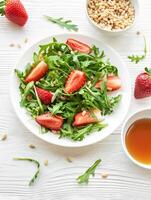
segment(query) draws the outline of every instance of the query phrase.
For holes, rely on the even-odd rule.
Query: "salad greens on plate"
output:
[[[81,141],[89,134],[95,131],[99,131],[108,125],[102,120],[103,116],[111,114],[120,101],[121,99],[121,95],[109,95],[115,90],[119,89],[121,86],[121,81],[118,75],[118,71],[117,67],[111,64],[109,60],[105,58],[104,50],[102,51],[94,45],[90,48],[88,45],[73,39],[69,39],[65,42],[59,42],[54,38],[50,43],[39,46],[39,51],[33,53],[33,62],[27,64],[24,71],[22,71],[15,69],[16,74],[20,82],[19,88],[21,96],[20,105],[25,108],[32,117],[41,127],[41,132],[45,133],[50,130],[55,134],[58,134],[60,138],[67,138],[76,141]]]

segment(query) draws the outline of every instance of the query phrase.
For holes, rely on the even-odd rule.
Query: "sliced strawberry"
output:
[[[136,79],[135,84],[134,96],[138,99],[147,97],[151,96],[151,69],[145,68],[145,70],[146,72],[139,74]]]
[[[68,77],[65,85],[65,92],[70,94],[78,90],[82,87],[83,87],[86,81],[86,76],[84,72],[77,70],[75,70],[71,72]]]
[[[48,71],[48,65],[43,61],[42,61],[34,68],[33,69],[26,78],[25,81],[27,83],[33,81],[37,81],[41,79]]]
[[[75,50],[82,53],[89,54],[91,51],[91,49],[88,45],[76,40],[72,39],[68,39],[66,42],[66,44],[70,46],[72,50]]]
[[[107,79],[107,84],[106,82],[107,89],[108,91],[112,91],[117,90],[121,88],[121,79],[117,76],[109,75]],[[97,82],[95,86],[96,88],[100,88],[102,81],[103,80],[101,80]]]
[[[5,15],[7,19],[20,26],[24,26],[28,19],[28,16],[26,11],[23,5],[20,0],[3,0],[2,2],[1,0],[0,9],[0,13],[1,15]]]
[[[38,87],[36,87],[36,90],[39,97],[42,102],[47,105],[51,103],[53,95],[54,94],[50,91],[45,90]]]
[[[100,89],[102,82],[102,80],[100,80],[95,84],[95,88]]]
[[[101,111],[97,109],[98,110],[91,111],[94,113],[92,113],[88,111],[84,111],[76,114],[74,118],[73,126],[79,126],[86,125],[91,123],[95,123],[100,121],[101,113]]]
[[[45,113],[47,114],[43,114],[41,115],[36,117],[36,122],[41,125],[45,127],[46,128],[53,130],[60,130],[63,124],[63,118],[60,116],[54,116],[50,113]]]

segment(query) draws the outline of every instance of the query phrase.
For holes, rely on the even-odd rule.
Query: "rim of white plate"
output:
[[[101,141],[108,136],[113,133],[118,126],[122,123],[127,114],[130,105],[131,95],[131,81],[128,70],[125,63],[122,59],[120,55],[111,47],[103,42],[90,36],[82,34],[76,33],[63,33],[61,34],[53,34],[47,37],[45,37],[30,45],[30,47],[23,52],[15,66],[12,70],[11,76],[10,79],[10,96],[13,107],[17,116],[22,123],[28,130],[39,138],[49,143],[64,147],[82,147],[94,144]],[[18,68],[19,64],[26,54],[30,51],[35,52],[31,49],[36,48],[37,51],[38,49],[39,44],[42,44],[47,43],[51,39],[54,37],[65,37],[66,39],[70,37],[74,37],[74,39],[78,39],[80,37],[87,39],[92,41],[91,45],[95,43],[99,43],[103,46],[108,49],[109,53],[110,52],[116,56],[124,68],[124,74],[126,75],[127,79],[127,84],[126,84],[128,89],[127,104],[126,103],[127,110],[125,110],[121,118],[119,119],[118,124],[112,129],[105,132],[107,133],[103,135],[103,134],[98,135],[97,136],[98,132],[93,133],[88,136],[82,141],[75,142],[68,139],[62,139],[64,138],[59,139],[58,136],[55,136],[56,139],[48,139],[49,136],[46,134],[41,134],[34,131],[32,126],[28,123],[27,124],[27,119],[25,120],[21,115],[28,116],[28,120],[30,120],[35,121],[26,113],[25,115],[25,109],[20,107],[19,102],[15,102],[14,98],[14,82],[17,77],[15,77],[14,72],[14,68]],[[87,137],[92,137],[93,139],[88,140]],[[100,48],[100,44],[96,46]],[[19,88],[17,88],[17,89],[19,93]],[[23,115],[23,110],[24,110],[24,114]],[[28,59],[26,62],[28,63]],[[103,132],[104,128],[103,130],[100,132]],[[37,126],[36,123],[35,126]],[[109,127],[105,128],[106,129]]]

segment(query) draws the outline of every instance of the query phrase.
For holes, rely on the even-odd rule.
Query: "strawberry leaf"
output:
[[[0,1],[0,14],[1,16],[5,15],[5,10],[6,0],[2,0],[4,1]]]
[[[150,77],[151,75],[151,68],[149,68],[145,67],[145,70]]]

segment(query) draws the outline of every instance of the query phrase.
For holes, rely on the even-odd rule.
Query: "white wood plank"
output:
[[[151,200],[151,174],[149,170],[144,170],[136,166],[129,161],[122,150],[120,139],[121,126],[111,135],[100,143],[88,147],[76,149],[63,148],[48,144],[35,137],[24,127],[16,116],[10,103],[9,90],[9,78],[13,67],[24,50],[43,37],[56,33],[67,32],[44,20],[42,15],[46,14],[51,16],[62,17],[73,20],[79,27],[81,32],[97,38],[107,43],[117,50],[127,64],[132,80],[132,87],[134,87],[134,80],[138,73],[146,66],[150,66],[151,55],[150,46],[150,36],[151,28],[150,24],[151,12],[151,2],[146,0],[140,1],[141,5],[141,14],[139,24],[133,29],[121,36],[112,38],[105,35],[94,29],[89,23],[85,14],[85,0],[42,0],[22,0],[30,14],[28,24],[22,29],[13,25],[1,16],[0,21],[0,113],[0,133],[7,133],[9,138],[5,141],[0,141],[0,200],[26,200],[30,199],[35,200],[64,200],[75,200],[79,199],[90,200],[94,199],[99,200]],[[95,177],[91,179],[89,185],[85,186],[79,186],[76,182],[76,178],[99,157],[103,160],[102,164],[98,169]],[[33,187],[29,187],[28,183],[36,167],[31,163],[12,160],[17,156],[24,156],[36,158],[41,162],[41,174]],[[137,65],[130,62],[127,57],[130,53],[141,54],[143,49],[143,41],[142,36],[137,36],[135,32],[139,30],[146,35],[149,50],[147,59]],[[139,108],[151,106],[150,99],[137,101],[133,97],[129,114]],[[101,179],[101,173],[108,171],[110,176],[106,179]],[[10,43],[21,44],[22,48],[10,47]],[[73,163],[67,162],[66,158],[68,155],[73,157]],[[47,158],[50,164],[47,167],[42,164]],[[28,144],[34,144],[37,149],[29,149]],[[29,40],[27,44],[23,42],[26,36]]]

